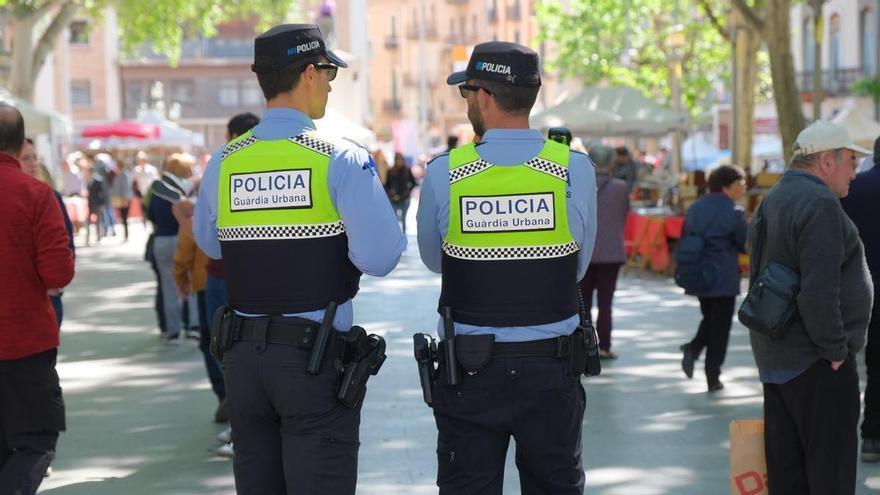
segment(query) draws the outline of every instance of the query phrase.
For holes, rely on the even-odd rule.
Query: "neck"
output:
[[[292,92],[283,93],[270,100],[267,101],[267,109],[282,108],[294,109],[306,115],[309,115],[308,108],[308,98],[296,91],[290,91]]]
[[[499,129],[530,129],[528,115],[520,115],[500,114],[492,119],[486,121],[486,130]]]

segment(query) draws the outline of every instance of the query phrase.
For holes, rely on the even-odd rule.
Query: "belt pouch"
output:
[[[572,377],[579,377],[585,373],[587,366],[587,353],[586,340],[582,329],[579,328],[568,337],[570,350],[569,358],[570,360],[570,372]]]
[[[455,335],[456,355],[459,365],[471,375],[477,374],[485,368],[492,357],[495,339],[495,335],[490,334],[486,335]]]

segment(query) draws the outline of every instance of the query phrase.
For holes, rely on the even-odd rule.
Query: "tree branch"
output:
[[[763,32],[765,25],[764,20],[760,18],[754,10],[747,4],[745,0],[731,0],[732,5],[741,13],[743,17],[756,31]]]
[[[63,0],[48,0],[40,6],[35,9],[29,16],[29,17],[33,18],[34,22],[38,22],[43,16],[47,14],[55,8],[61,5]]]
[[[69,24],[78,11],[80,6],[72,0],[67,0],[52,20],[52,21],[40,38],[34,49],[32,60],[32,66],[34,69],[34,74],[38,74],[44,63],[46,58],[53,47],[58,37]]]
[[[708,0],[698,0],[699,3],[710,22],[715,28],[722,38],[729,42],[731,41],[730,36],[727,30],[724,26],[722,26],[718,18],[714,13],[712,9],[711,5],[709,5]]]

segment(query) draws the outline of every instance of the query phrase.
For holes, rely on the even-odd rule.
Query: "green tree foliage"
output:
[[[702,115],[710,103],[713,89],[721,81],[729,80],[730,64],[730,45],[695,2],[683,0],[679,10],[668,0],[572,0],[567,4],[553,0],[543,0],[538,4],[539,40],[555,45],[556,49],[547,51],[556,55],[548,61],[551,70],[558,70],[560,74],[581,77],[587,85],[605,81],[614,85],[628,85],[662,101],[670,102],[670,74],[673,59],[680,58],[682,66],[682,93],[684,104],[694,118]],[[667,37],[676,24],[683,28],[685,44],[676,53],[667,45]]]
[[[112,7],[118,15],[119,37],[123,52],[129,55],[148,42],[156,52],[167,54],[173,65],[178,59],[182,40],[189,37],[204,36],[209,37],[215,33],[215,26],[225,21],[258,17],[261,29],[280,22],[297,19],[303,2],[294,0],[21,0],[0,0],[0,10],[6,30],[14,33],[10,52],[2,62],[9,67],[8,76],[1,82],[24,99],[32,100],[34,82],[48,55],[60,35],[76,16],[85,16],[98,21],[107,9]]]

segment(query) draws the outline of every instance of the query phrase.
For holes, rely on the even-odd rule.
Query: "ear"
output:
[[[478,107],[483,113],[491,109],[491,106],[495,105],[494,98],[485,91],[481,90],[476,92]]]

